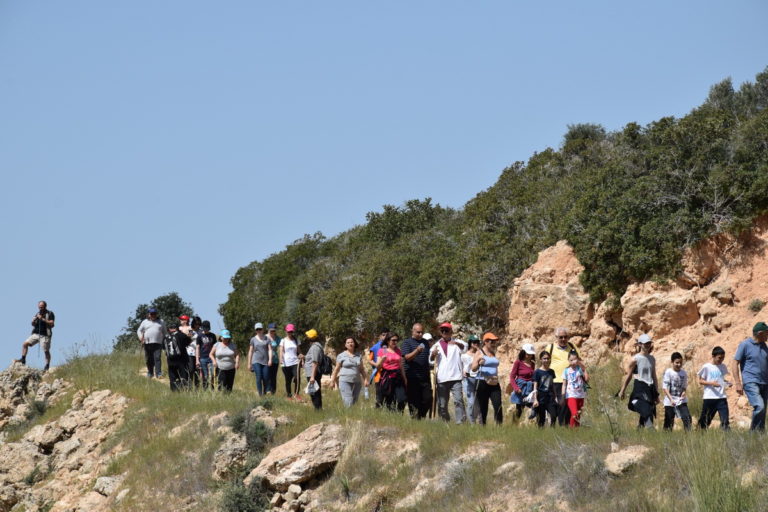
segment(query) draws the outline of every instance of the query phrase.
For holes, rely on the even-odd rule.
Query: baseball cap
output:
[[[276,330],[276,323],[271,323],[269,324],[268,325],[268,330]]]
[[[255,329],[263,329],[263,324],[261,322],[257,322],[255,325]]]
[[[646,334],[641,334],[643,335],[640,335],[637,341],[637,343],[644,344],[653,342],[652,341],[652,339],[650,335]]]
[[[231,334],[229,330],[225,329],[224,329],[220,331],[220,336],[223,338],[227,339],[231,339]]]
[[[157,308],[153,307],[151,307],[150,309],[149,307],[148,313],[152,313],[156,314],[158,312]]]
[[[295,325],[293,324],[287,324],[285,327],[285,331],[288,332],[295,332]]]
[[[768,330],[768,325],[764,322],[757,322],[753,328],[753,334],[757,334],[759,332]]]
[[[452,332],[452,326],[450,322],[444,322],[439,325],[439,329],[450,329]]]
[[[191,318],[187,315],[180,315],[178,318],[181,320],[188,320]]]
[[[313,340],[317,338],[318,337],[318,333],[315,329],[311,329],[305,332],[305,336],[310,340]]]
[[[535,354],[535,350],[533,345],[529,343],[525,343],[527,344],[523,344],[522,349],[526,354],[536,355]]]
[[[468,341],[470,342],[475,341],[479,341],[479,337],[473,334],[469,336]]]
[[[201,324],[202,328],[206,330],[210,330],[211,326],[210,321],[206,320],[204,320]]]
[[[493,340],[498,341],[498,337],[493,333],[492,332],[488,332],[484,334],[482,338],[483,341],[489,340]]]
[[[179,323],[177,322],[173,322],[169,324],[168,328],[171,329],[178,329],[179,327]]]

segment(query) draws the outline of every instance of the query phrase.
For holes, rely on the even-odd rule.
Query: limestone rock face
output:
[[[30,403],[34,401],[51,405],[59,399],[70,385],[61,379],[57,379],[50,383],[42,381],[43,371],[17,363],[13,363],[10,367],[0,373],[0,430],[6,426],[23,423],[31,412]]]
[[[242,468],[246,461],[248,453],[247,443],[244,435],[236,433],[231,433],[226,436],[224,441],[214,454],[213,461],[213,468],[212,477],[216,480],[224,480],[233,475]]]
[[[630,468],[643,460],[651,449],[642,445],[634,445],[609,454],[605,460],[605,466],[607,471],[614,476],[620,476]]]
[[[631,332],[643,333],[652,331],[655,337],[663,337],[678,329],[695,324],[699,319],[699,312],[695,292],[691,290],[686,290],[675,284],[661,285],[651,282],[630,285],[621,300],[623,310],[622,319],[623,328]]]
[[[272,449],[256,468],[244,480],[246,487],[256,482],[265,482],[270,488],[285,492],[291,484],[300,484],[310,480],[333,468],[339,460],[346,444],[346,440],[341,427],[336,424],[319,423],[309,427],[297,436],[289,441]]]

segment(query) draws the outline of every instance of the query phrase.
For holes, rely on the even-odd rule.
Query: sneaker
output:
[[[46,364],[43,370],[43,372],[45,372],[49,371],[49,366],[50,365]]]
[[[152,373],[148,372],[147,372],[146,376],[147,378],[151,378],[153,377]]]
[[[529,420],[535,418],[537,414],[537,412],[536,410],[532,408],[530,413],[529,413],[528,418]]]
[[[13,361],[14,363],[18,363],[24,365],[26,365],[25,357],[24,359],[23,357],[19,359],[14,359]]]

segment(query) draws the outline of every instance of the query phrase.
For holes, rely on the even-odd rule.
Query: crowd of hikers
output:
[[[433,337],[419,322],[413,325],[409,338],[402,340],[398,334],[384,327],[369,349],[363,350],[358,339],[349,335],[344,341],[344,350],[336,355],[335,363],[326,355],[320,335],[314,328],[303,333],[308,351],[303,354],[295,325],[286,324],[283,337],[277,336],[277,324],[255,324],[247,355],[247,367],[254,375],[258,395],[277,393],[277,367],[282,369],[287,399],[302,400],[302,389],[316,409],[322,409],[322,377],[329,374],[331,389],[338,389],[345,408],[354,406],[362,395],[375,397],[375,407],[403,413],[406,407],[414,418],[438,417],[450,422],[449,401],[453,402],[454,422],[485,424],[491,407],[495,424],[503,423],[503,396],[508,394],[515,420],[525,414],[540,427],[556,425],[578,427],[591,378],[566,328],[556,328],[552,342],[537,354],[532,343],[522,344],[503,389],[496,350],[500,338],[491,330],[464,340],[454,337],[453,326],[446,321],[438,326],[439,335]],[[152,308],[137,331],[145,351],[148,378],[161,375],[160,352],[165,349],[171,390],[215,387],[231,392],[241,355],[226,328],[217,336],[210,332],[210,322],[181,315],[177,324],[166,327]],[[703,390],[703,405],[697,426],[706,430],[718,413],[722,430],[730,429],[726,390],[734,385],[738,394],[745,394],[754,409],[751,429],[764,430],[768,392],[768,325],[761,321],[753,327],[753,336],[742,341],[734,356],[731,373],[723,362],[726,351],[718,346],[711,350],[711,361],[704,364],[696,375]],[[683,356],[677,351],[671,355],[669,367],[664,370],[660,392],[651,335],[641,334],[635,341],[636,350],[617,395],[624,401],[629,384],[633,383],[627,407],[639,415],[638,428],[654,428],[657,405],[664,402],[663,429],[671,430],[677,417],[685,430],[691,430],[692,420],[688,405],[688,374],[683,368]],[[725,378],[733,373],[732,382]]]

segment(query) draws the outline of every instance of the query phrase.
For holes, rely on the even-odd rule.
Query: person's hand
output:
[[[417,353],[419,353],[423,352],[424,348],[424,345],[420,344],[419,344],[416,350],[417,350]]]
[[[309,383],[311,384],[315,383],[315,379],[314,377],[310,377]]]
[[[744,394],[743,385],[740,383],[736,383],[735,386],[736,393],[739,395],[743,395]]]
[[[539,407],[539,404],[538,400],[534,400],[533,405],[534,409],[535,408]]]
[[[271,359],[270,359],[267,364],[268,367],[271,367],[272,366],[272,362]]]
[[[239,369],[239,362],[236,362],[235,364],[235,368],[236,370]]]
[[[625,391],[621,391],[619,394],[619,398],[622,400],[626,399],[625,398]]]
[[[254,371],[254,370],[253,366],[250,366],[249,369],[249,371],[253,373]]]

